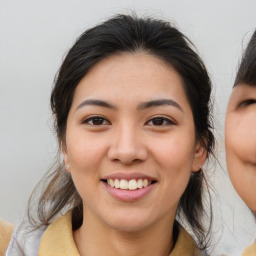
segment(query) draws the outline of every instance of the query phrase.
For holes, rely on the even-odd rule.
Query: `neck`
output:
[[[84,215],[85,217],[83,224],[78,230],[74,231],[74,239],[81,256],[89,256],[102,255],[103,251],[105,256],[119,255],[122,256],[137,256],[142,255],[153,256],[157,255],[162,256],[169,256],[174,244],[173,239],[173,231],[174,217],[167,216],[158,222],[143,230],[134,232],[129,232],[117,230],[109,227],[106,224],[99,220],[87,210]]]

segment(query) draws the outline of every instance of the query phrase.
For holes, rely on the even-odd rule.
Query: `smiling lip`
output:
[[[102,181],[105,187],[110,194],[116,198],[122,201],[130,202],[138,200],[144,197],[145,196],[152,190],[156,183],[156,179],[150,176],[144,174],[138,173],[116,173],[103,177]],[[146,186],[141,188],[138,188],[134,190],[116,188],[112,186],[109,185],[106,181],[111,179],[112,180],[118,179],[119,180],[128,180],[126,181],[135,180],[148,180],[150,184]]]
[[[134,190],[127,190],[119,189],[112,187],[106,183],[104,181],[103,183],[109,193],[116,198],[122,201],[130,202],[138,200],[142,198],[148,194],[153,188],[155,184],[156,183],[153,183],[150,185],[146,187]]]

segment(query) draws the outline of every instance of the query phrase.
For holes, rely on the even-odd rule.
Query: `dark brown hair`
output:
[[[67,119],[72,102],[75,89],[79,82],[96,63],[109,56],[117,54],[121,52],[127,52],[131,53],[142,52],[156,56],[172,66],[179,74],[183,80],[184,88],[193,113],[195,127],[197,139],[203,143],[209,156],[212,152],[214,141],[212,130],[212,123],[210,113],[210,106],[211,83],[206,69],[202,61],[198,55],[193,49],[192,43],[177,29],[168,22],[150,18],[140,18],[135,15],[118,15],[103,23],[84,32],[77,40],[66,56],[56,78],[51,97],[51,106],[53,114],[55,118],[55,128],[60,145],[65,142],[65,136]],[[72,209],[73,215],[73,229],[77,229],[82,223],[83,216],[82,201],[74,185],[71,177],[66,171],[62,161],[46,178],[47,182],[37,205],[37,217],[39,221],[39,225],[47,225],[62,210]],[[180,200],[177,213],[184,220],[188,223],[195,235],[199,244],[199,247],[203,248],[206,240],[201,218],[204,213],[204,209],[202,196],[203,192],[204,173],[202,169],[199,172],[192,174],[190,180],[186,189]],[[32,212],[29,211],[29,219],[32,220]],[[33,203],[32,199],[30,205],[32,206]]]
[[[256,86],[256,30],[255,30],[251,38],[243,55],[237,74],[234,85],[235,86],[238,84],[244,83],[249,85]]]

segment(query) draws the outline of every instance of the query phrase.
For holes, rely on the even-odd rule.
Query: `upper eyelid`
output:
[[[165,120],[170,122],[171,123],[176,124],[177,123],[176,120],[173,119],[173,118],[162,115],[155,115],[157,116],[153,116],[149,118],[146,122],[147,124],[150,120],[151,121],[157,118],[163,118]]]
[[[246,99],[245,99],[239,102],[237,107],[240,108],[238,107],[242,107],[248,105],[248,103],[256,103],[256,99],[250,98]]]
[[[81,119],[80,124],[81,122],[81,124],[86,122],[87,121],[92,120],[94,118],[101,118],[105,120],[109,123],[112,123],[108,120],[109,119],[101,115],[96,115],[98,114],[94,115],[89,115]]]
[[[83,124],[84,123],[89,120],[93,119],[94,118],[101,118],[105,120],[110,123],[112,122],[106,117],[102,115],[98,114],[93,114],[91,115],[87,115],[87,116],[80,119],[79,123]],[[146,123],[147,123],[157,118],[162,118],[167,121],[171,123],[175,124],[177,123],[175,119],[171,118],[170,116],[160,115],[155,115],[150,117],[146,120],[145,124]]]

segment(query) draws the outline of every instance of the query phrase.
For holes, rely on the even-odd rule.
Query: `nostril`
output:
[[[135,146],[131,141],[127,141],[128,139],[127,137],[126,140],[120,140],[116,143],[112,143],[114,144],[109,148],[108,153],[108,157],[111,161],[118,162],[128,165],[146,160],[148,153],[143,143],[137,143]],[[134,138],[130,140],[134,141]]]
[[[121,159],[116,159],[113,161],[118,162],[119,162],[125,165],[128,165],[135,164],[143,161],[140,159],[129,159],[125,158],[127,159],[123,159],[119,160]]]

